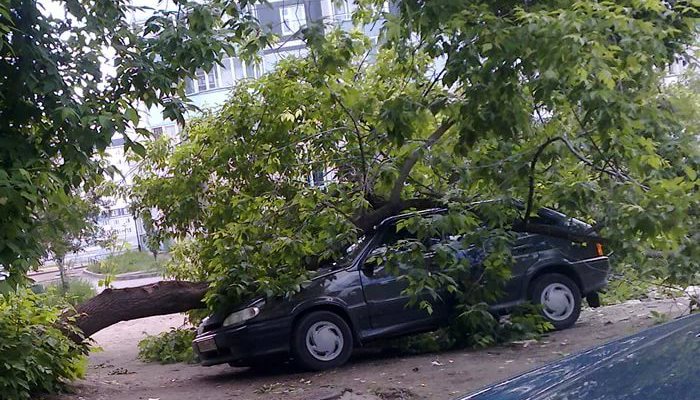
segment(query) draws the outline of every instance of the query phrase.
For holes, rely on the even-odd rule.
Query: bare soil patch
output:
[[[132,400],[251,399],[318,400],[391,400],[450,399],[526,371],[567,355],[637,332],[658,322],[651,311],[676,316],[685,311],[687,302],[683,300],[654,300],[644,302],[632,301],[617,305],[585,310],[574,328],[549,334],[537,342],[529,341],[480,350],[463,350],[413,356],[390,354],[375,350],[361,350],[348,365],[335,370],[319,373],[298,372],[286,364],[272,365],[264,372],[226,366],[204,367],[197,365],[174,364],[170,365],[148,364],[137,360],[137,343],[146,333],[153,334],[183,325],[184,319],[181,315],[159,316],[116,324],[96,334],[94,338],[103,351],[91,354],[87,378],[72,385],[70,394],[47,397],[46,400]]]

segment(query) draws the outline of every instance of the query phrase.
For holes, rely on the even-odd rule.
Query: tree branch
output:
[[[398,176],[391,191],[389,199],[390,202],[398,203],[400,201],[400,197],[404,184],[413,168],[419,159],[423,151],[427,149],[437,142],[454,124],[454,120],[450,119],[442,123],[429,137],[422,146],[415,150],[413,152],[404,162],[401,168]]]
[[[599,167],[576,150],[572,143],[564,136],[558,136],[549,139],[538,148],[530,164],[529,187],[527,204],[524,219],[526,226],[532,210],[532,206],[534,195],[535,171],[536,164],[541,154],[547,146],[557,141],[563,142],[567,148],[576,158],[587,166],[599,172],[607,174],[621,181],[626,181],[635,183],[645,190],[649,189],[648,187],[640,183],[631,177],[615,169],[610,169],[603,167]]]
[[[366,160],[363,141],[360,128],[358,121],[352,113],[344,104],[336,94],[332,90],[328,82],[325,82],[326,86],[330,93],[331,97],[341,108],[348,116],[351,120],[355,128],[355,133],[357,137],[360,154],[361,169],[362,173],[362,178],[363,190],[366,190],[367,173]]]

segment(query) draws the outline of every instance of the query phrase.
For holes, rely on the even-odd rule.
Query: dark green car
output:
[[[347,361],[354,348],[376,339],[401,336],[433,330],[447,323],[452,307],[449,300],[437,301],[426,294],[425,300],[432,302],[433,313],[407,305],[409,298],[404,292],[408,282],[390,274],[381,266],[371,263],[373,253],[404,237],[406,229],[397,234],[396,223],[415,214],[411,213],[386,219],[360,242],[352,247],[347,256],[329,266],[291,299],[257,299],[223,314],[209,316],[200,326],[193,346],[203,365],[227,363],[238,366],[250,365],[272,355],[290,355],[306,369],[320,370],[339,366]],[[572,326],[579,317],[582,299],[587,296],[594,306],[596,302],[596,292],[606,285],[609,264],[601,245],[583,245],[564,238],[538,234],[519,234],[511,251],[516,260],[502,300],[490,306],[493,312],[504,312],[519,304],[530,301],[543,305],[543,314],[557,329]],[[587,224],[549,209],[541,209],[537,223],[579,233],[590,228]],[[481,256],[476,248],[466,247],[463,256],[473,258],[472,265],[477,264]],[[442,209],[420,211],[422,215],[445,213]]]

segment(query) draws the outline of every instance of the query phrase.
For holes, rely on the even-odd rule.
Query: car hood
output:
[[[575,399],[598,400],[651,400],[672,399],[677,400],[696,399],[700,389],[700,315],[692,315],[644,331],[638,334],[624,338],[564,359],[479,391],[458,400],[554,400]]]
[[[202,332],[206,332],[221,327],[224,319],[234,312],[251,306],[262,298],[260,297],[255,298],[216,312],[203,319],[200,325]],[[335,274],[349,266],[345,265],[340,265],[333,263],[322,267],[315,271],[310,278],[309,281],[302,285],[302,291],[307,290],[312,287],[323,284],[323,281],[330,278]]]

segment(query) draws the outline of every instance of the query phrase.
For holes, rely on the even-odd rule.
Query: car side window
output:
[[[371,267],[373,276],[376,277],[384,277],[388,275],[384,267],[384,260],[386,260],[387,252],[399,252],[402,250],[391,247],[394,246],[401,240],[411,239],[415,239],[414,235],[406,229],[403,229],[397,232],[395,226],[387,227],[378,246],[370,252],[365,261],[366,267]],[[399,269],[408,268],[410,267],[407,265],[399,264]],[[429,248],[432,243],[426,244]]]

